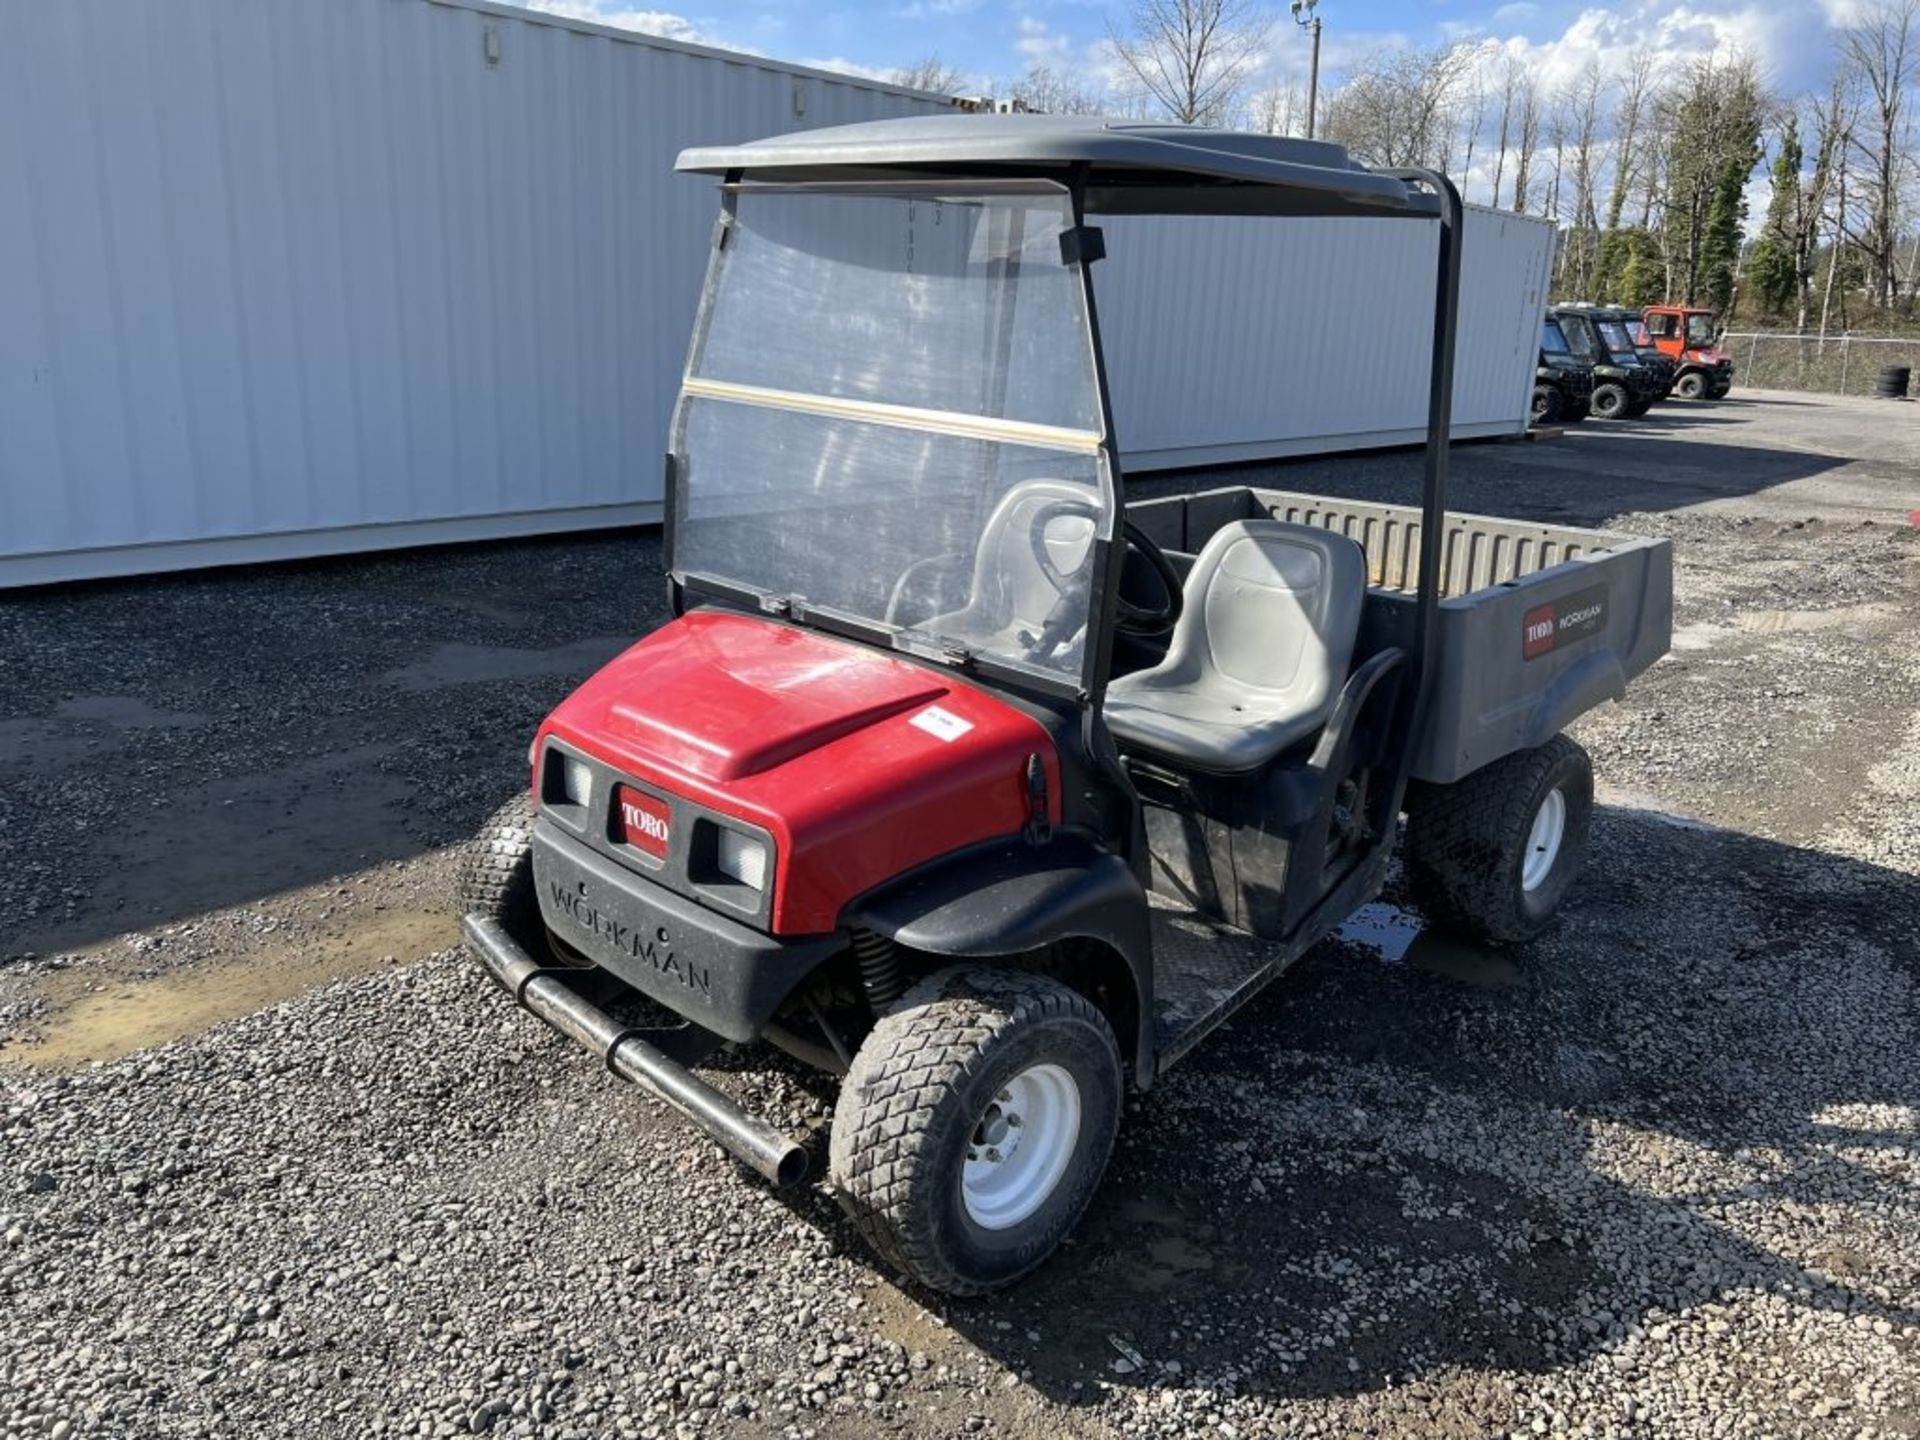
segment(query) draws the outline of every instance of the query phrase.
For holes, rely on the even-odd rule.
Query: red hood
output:
[[[1027,819],[1027,757],[1042,755],[1057,821],[1059,776],[1052,744],[1037,721],[983,692],[925,667],[796,627],[710,609],[676,619],[610,662],[557,708],[541,728],[637,778],[766,828],[776,840],[773,927],[780,934],[833,930],[846,901],[907,869],[964,846],[1018,832]]]

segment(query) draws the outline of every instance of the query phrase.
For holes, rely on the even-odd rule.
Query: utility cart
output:
[[[1719,328],[1712,311],[1680,305],[1658,305],[1645,308],[1642,317],[1653,344],[1677,366],[1676,391],[1684,399],[1723,399],[1731,392],[1734,369],[1732,358],[1718,347]]]
[[[1379,891],[1401,833],[1410,888],[1434,921],[1497,942],[1523,941],[1550,922],[1583,858],[1593,788],[1587,755],[1559,732],[1661,656],[1670,636],[1670,553],[1664,542],[1446,513],[1447,443],[1461,218],[1458,195],[1437,173],[1368,171],[1332,144],[1178,127],[1034,116],[958,116],[877,122],[682,154],[679,169],[720,176],[720,216],[670,440],[664,551],[672,619],[590,678],[542,723],[532,743],[532,783],[476,839],[462,877],[467,942],[511,996],[778,1184],[801,1179],[809,1151],[694,1073],[722,1045],[772,1044],[841,1079],[828,1148],[828,1183],[877,1252],[928,1287],[966,1295],[1012,1282],[1053,1252],[1098,1187],[1126,1102]],[[1424,502],[1416,509],[1237,486],[1125,506],[1096,308],[1105,215],[1355,216],[1432,232],[1435,262]],[[632,1015],[636,996],[663,1006],[671,1024]]]

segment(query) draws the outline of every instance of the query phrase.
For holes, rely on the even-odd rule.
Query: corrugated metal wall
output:
[[[42,0],[9,8],[0,64],[0,585],[657,519],[663,448],[716,208],[713,181],[670,173],[681,147],[942,108],[931,97],[468,0]],[[1097,277],[1122,445],[1134,464],[1192,464],[1417,440],[1423,423],[1433,227],[1420,224],[1109,219],[1110,255]],[[1544,222],[1474,211],[1467,233],[1457,425],[1461,434],[1511,433],[1524,425],[1552,232]]]
[[[0,59],[0,585],[657,517],[663,445],[716,208],[712,180],[671,175],[681,147],[939,108],[929,97],[480,4],[413,0],[52,0],[9,7]]]
[[[1109,257],[1096,276],[1119,441],[1134,466],[1196,464],[1409,443],[1424,435],[1437,235],[1433,225],[1364,219],[1327,219],[1277,224],[1261,219],[1124,218],[1107,219]],[[1469,206],[1465,227],[1453,422],[1458,437],[1516,434],[1525,429],[1556,231],[1544,220]]]

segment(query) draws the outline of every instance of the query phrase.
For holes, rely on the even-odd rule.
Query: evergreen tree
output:
[[[1797,116],[1790,111],[1780,138],[1779,151],[1771,174],[1772,194],[1765,226],[1751,253],[1748,271],[1751,291],[1764,314],[1778,316],[1792,308],[1798,293],[1795,232],[1800,202],[1800,174],[1803,157],[1797,131]]]
[[[1708,212],[1701,251],[1701,264],[1706,305],[1723,315],[1729,310],[1733,298],[1741,232],[1747,209],[1743,187],[1754,165],[1750,156],[1723,161]]]

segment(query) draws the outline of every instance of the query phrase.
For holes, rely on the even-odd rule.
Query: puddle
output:
[[[400,688],[415,691],[430,691],[459,685],[588,673],[597,669],[633,643],[632,637],[595,637],[549,648],[524,648],[453,643],[439,645],[426,659],[387,673],[384,679]]]
[[[1521,982],[1520,968],[1504,953],[1431,932],[1419,917],[1386,902],[1374,902],[1360,908],[1335,932],[1337,938],[1375,950],[1384,962],[1442,975],[1466,984],[1484,988],[1509,988]]]
[[[94,695],[75,697],[58,705],[53,716],[0,720],[0,768],[23,769],[66,764],[98,756],[115,748],[127,736],[150,730],[195,728],[207,724],[208,716],[194,712],[163,711],[135,696]]]
[[[36,1024],[36,1039],[0,1044],[0,1060],[40,1068],[58,1068],[111,1060],[202,1032],[222,1022],[262,1010],[329,982],[375,970],[391,955],[405,962],[456,944],[458,930],[450,914],[424,911],[381,911],[346,934],[305,941],[297,952],[271,947],[245,958],[174,971],[148,979],[118,977],[108,967],[83,964],[48,975],[34,987],[52,1010]]]

